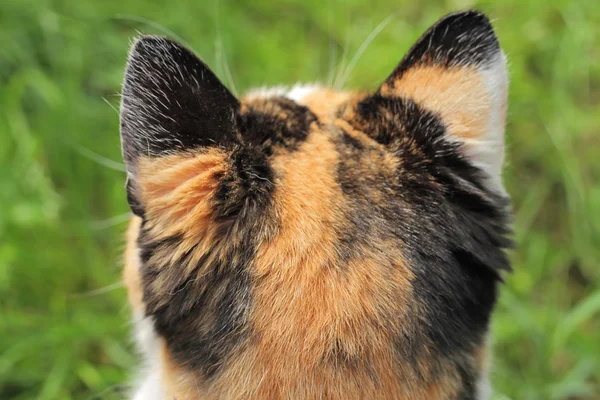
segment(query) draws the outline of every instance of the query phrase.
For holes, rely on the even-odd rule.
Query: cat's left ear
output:
[[[379,94],[387,97],[398,96],[410,99],[440,117],[447,130],[447,140],[458,142],[467,159],[486,173],[495,187],[501,187],[500,180],[504,149],[504,132],[507,102],[508,83],[505,57],[489,20],[484,14],[474,11],[466,11],[446,16],[430,28],[416,43],[394,71],[379,89]]]
[[[129,56],[124,80],[121,107],[121,139],[123,155],[130,178],[135,178],[139,157],[156,157],[202,147],[221,145],[234,137],[236,133],[235,118],[241,104],[219,80],[209,67],[185,47],[166,38],[153,36],[143,36],[133,44]]]
[[[237,136],[236,117],[239,113],[240,103],[205,64],[189,50],[177,43],[163,37],[145,36],[135,41],[130,52],[123,85],[121,108],[121,138],[122,150],[128,173],[127,186],[128,200],[134,213],[141,216],[146,206],[142,195],[142,182],[152,182],[154,178],[152,168],[140,168],[142,161],[154,160],[168,155],[185,154],[200,149],[224,146],[235,141]],[[158,183],[168,188],[177,187],[188,179],[190,174],[202,172],[193,170],[186,173],[173,173]]]

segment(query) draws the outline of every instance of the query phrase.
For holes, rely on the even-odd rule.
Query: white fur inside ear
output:
[[[474,165],[487,173],[490,187],[500,193],[504,193],[501,176],[504,159],[504,138],[507,102],[508,88],[508,77],[506,65],[506,56],[500,50],[490,61],[479,66],[478,70],[489,99],[489,112],[487,129],[479,139],[462,139],[463,148],[467,157]]]

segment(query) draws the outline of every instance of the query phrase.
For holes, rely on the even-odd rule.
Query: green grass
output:
[[[407,49],[427,26],[449,11],[474,6],[490,13],[510,62],[511,82],[506,182],[514,201],[516,250],[512,252],[515,272],[507,279],[493,325],[495,399],[600,399],[600,154],[600,9],[594,0],[505,0],[474,2],[463,0],[418,2],[407,0],[337,0],[231,1],[53,0],[2,0],[0,6],[0,399],[120,399],[136,359],[130,342],[125,290],[119,285],[123,231],[128,210],[123,189],[118,130],[119,87],[130,39],[139,31],[181,37],[233,87],[228,70],[239,93],[252,86],[303,81],[328,81],[332,66],[347,65],[368,35],[391,14],[395,16],[358,59],[345,87],[374,87],[386,77]]]

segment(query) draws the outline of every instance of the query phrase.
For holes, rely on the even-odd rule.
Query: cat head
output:
[[[216,376],[238,346],[258,331],[263,338],[274,323],[280,336],[293,343],[293,331],[307,332],[336,320],[358,329],[370,312],[375,319],[402,321],[382,327],[381,343],[395,340],[398,357],[417,358],[424,345],[429,353],[452,359],[476,351],[483,342],[501,270],[510,269],[504,250],[508,246],[506,213],[507,201],[501,182],[508,81],[505,58],[488,19],[479,12],[465,12],[446,16],[424,34],[374,92],[341,92],[315,87],[287,91],[253,92],[238,100],[194,53],[167,38],[144,36],[133,43],[126,71],[121,109],[121,142],[128,173],[127,194],[135,217],[129,244],[135,257],[130,288],[138,308],[153,318],[156,331],[165,339],[175,363],[201,372],[204,377]],[[294,317],[299,312],[319,315],[319,307],[336,310],[338,300],[346,310],[331,311],[327,319],[312,321],[313,328],[301,325]],[[361,338],[345,337],[332,344],[313,344],[326,354],[352,350],[338,347]],[[329,290],[323,282],[330,278],[344,289]],[[302,302],[296,299],[299,292],[311,294]],[[413,338],[403,344],[399,337]]]

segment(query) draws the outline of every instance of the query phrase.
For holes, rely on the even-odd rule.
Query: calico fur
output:
[[[340,92],[314,86],[286,91],[255,91],[238,101],[203,62],[182,46],[163,37],[141,37],[132,46],[125,78],[121,111],[121,141],[128,170],[127,195],[134,214],[129,231],[124,274],[148,366],[135,398],[178,399],[485,399],[488,362],[488,329],[503,271],[511,269],[504,250],[510,247],[509,203],[500,182],[507,86],[504,56],[488,19],[480,12],[470,11],[448,15],[426,32],[376,92]]]

